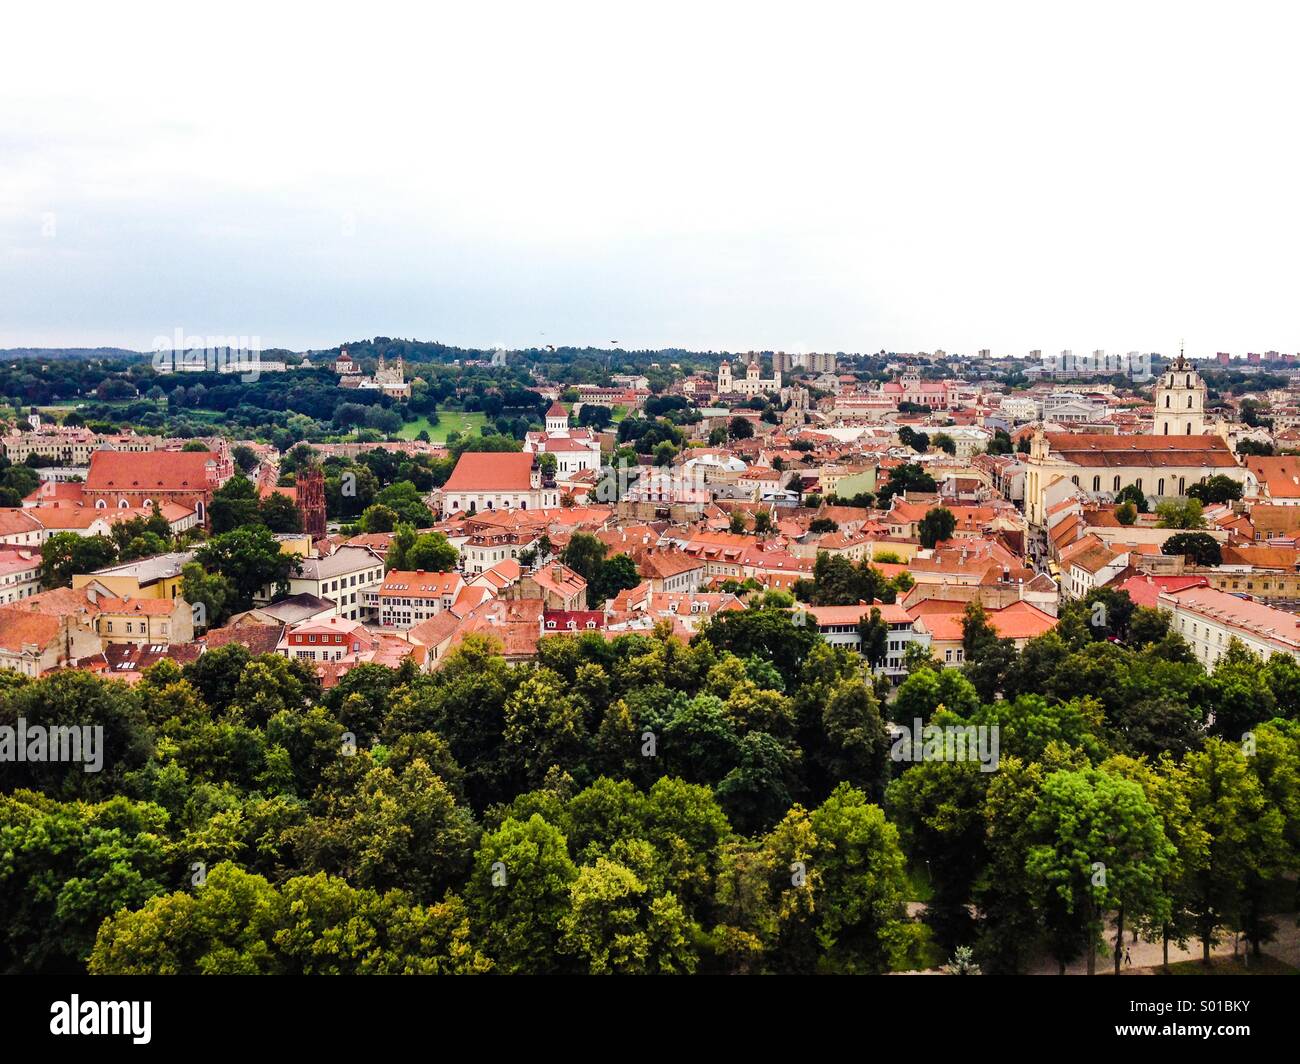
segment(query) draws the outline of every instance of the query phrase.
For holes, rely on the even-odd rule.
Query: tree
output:
[[[1138,515],[1138,510],[1134,503],[1129,500],[1117,506],[1115,511],[1117,519],[1121,525],[1128,527],[1134,524]]]
[[[1060,941],[1074,946],[1086,954],[1088,975],[1094,974],[1105,912],[1115,910],[1159,924],[1168,919],[1171,900],[1161,887],[1174,854],[1160,819],[1139,785],[1098,770],[1056,771],[1046,778],[1029,826],[1037,841],[1028,851],[1026,870],[1045,906],[1060,915]],[[1069,947],[1055,947],[1062,966],[1068,958]]]
[[[95,804],[80,802],[60,803],[34,791],[21,790],[11,795],[0,795],[0,872],[0,971],[57,972],[76,970],[89,956],[99,925],[115,912],[144,904],[148,899],[163,892],[167,873],[166,812],[156,804],[132,801],[120,796]]]
[[[1130,484],[1123,487],[1115,496],[1115,503],[1120,504],[1131,503],[1139,513],[1147,513],[1149,509],[1149,504],[1141,488],[1134,484]]]
[[[1278,856],[1285,852],[1283,814],[1267,797],[1257,777],[1249,771],[1241,748],[1211,737],[1202,750],[1189,754],[1182,763],[1186,773],[1179,778],[1190,814],[1190,829],[1204,834],[1206,846],[1192,855],[1194,862],[1186,869],[1191,880],[1188,909],[1196,925],[1196,933],[1202,944],[1202,963],[1209,965],[1211,948],[1218,940],[1218,930],[1224,923],[1243,921],[1247,907],[1247,888],[1255,869],[1273,869]]]
[[[473,867],[466,889],[466,901],[476,935],[486,953],[494,959],[498,970],[507,974],[526,973],[539,974],[554,970],[559,946],[560,922],[569,913],[570,887],[579,874],[569,855],[564,834],[535,813],[525,821],[507,817],[498,829],[485,835],[474,858]]]
[[[888,507],[893,495],[908,492],[929,493],[937,491],[936,483],[921,465],[914,463],[905,463],[890,470],[888,481],[878,492],[876,502],[882,507]]]
[[[747,530],[747,522],[745,512],[736,508],[730,514],[728,527],[730,532],[735,535],[743,535]]]
[[[397,516],[395,520],[411,524],[417,528],[430,526],[433,522],[433,516],[417,488],[408,480],[399,480],[380,491],[376,497],[376,503],[391,509]]]
[[[92,573],[117,561],[117,551],[112,540],[102,536],[83,536],[69,532],[59,532],[54,534],[43,544],[41,569],[43,586],[49,588],[70,585],[73,575]]]
[[[933,549],[937,543],[949,539],[955,530],[956,520],[954,514],[945,507],[936,507],[929,509],[917,527],[922,548]]]
[[[103,924],[88,965],[92,974],[339,974],[472,974],[490,971],[493,965],[472,942],[466,906],[452,893],[426,908],[398,890],[385,893],[353,887],[341,879],[321,874],[291,878],[276,886],[228,861],[215,865],[193,893],[179,892],[153,898],[137,911],[120,910]]]
[[[253,472],[259,466],[259,458],[253,448],[243,444],[238,444],[232,448],[232,456],[238,469],[246,475]]]
[[[809,813],[796,804],[762,843],[771,856],[779,925],[773,954],[781,970],[791,972],[826,972],[844,974],[879,974],[907,964],[915,948],[917,928],[907,921],[905,907],[907,892],[904,860],[896,828],[887,822],[880,807],[869,804],[864,793],[841,783],[820,807]]]
[[[747,658],[757,655],[769,661],[779,670],[789,690],[796,684],[804,660],[820,638],[815,626],[808,625],[802,613],[770,608],[751,608],[725,611],[716,615],[691,638],[691,646],[707,642],[717,651],[729,651],[738,657]]]
[[[1184,532],[1168,537],[1161,546],[1161,553],[1168,556],[1183,556],[1191,559],[1194,565],[1213,567],[1221,565],[1221,547],[1217,540],[1207,532]]]
[[[589,587],[589,599],[595,608],[602,608],[605,601],[617,595],[620,591],[637,587],[641,580],[636,564],[628,554],[620,553],[605,560],[601,566],[594,598]]]
[[[381,891],[401,889],[428,903],[464,881],[479,834],[471,812],[458,804],[444,781],[434,774],[423,759],[416,759],[398,771],[376,764],[356,780],[355,787],[323,793],[319,813],[290,832],[304,872],[322,871],[343,877],[352,884]]]
[[[224,576],[235,591],[234,611],[250,609],[254,596],[266,588],[271,588],[273,596],[287,593],[289,576],[298,563],[290,556],[284,553],[274,535],[263,524],[239,528],[213,537],[196,552],[195,559],[206,571]]]
[[[453,572],[459,559],[459,553],[442,532],[432,532],[419,536],[404,552],[402,568],[408,570],[422,570],[428,572]],[[410,525],[401,525],[402,530]]]
[[[377,504],[367,507],[361,516],[359,524],[365,533],[373,533],[392,532],[398,523],[399,515],[389,507],[381,504]]]
[[[1158,518],[1157,525],[1162,528],[1185,529],[1200,529],[1206,527],[1203,515],[1203,506],[1200,500],[1195,498],[1187,498],[1182,500],[1168,500],[1159,504],[1156,509]]]
[[[594,864],[582,868],[570,888],[570,911],[561,918],[561,949],[575,957],[583,970],[592,974],[690,974],[699,962],[690,942],[696,929],[673,893],[654,894],[635,871],[623,864],[602,856]]]
[[[261,501],[258,514],[259,520],[274,533],[297,533],[303,530],[301,514],[292,500],[286,495],[277,491],[269,494]]]
[[[188,562],[182,568],[182,580],[181,597],[193,607],[202,605],[202,612],[196,614],[196,625],[201,628],[222,626],[231,613],[229,605],[237,596],[231,582],[221,574],[210,575],[198,562]]]
[[[883,620],[879,608],[873,607],[869,614],[860,618],[857,626],[860,639],[860,650],[870,669],[874,671],[880,667],[887,657],[888,651],[889,624]]]
[[[1224,474],[1217,474],[1204,481],[1191,485],[1187,491],[1187,496],[1208,505],[1240,500],[1242,496],[1242,485],[1236,480]]]
[[[256,485],[242,474],[236,474],[214,492],[209,509],[212,532],[216,535],[261,522],[261,511]]]
[[[598,583],[607,548],[595,535],[585,532],[575,532],[560,555],[561,562],[584,579],[590,587]]]
[[[754,434],[753,426],[750,420],[746,418],[737,416],[732,418],[729,423],[729,437],[737,441],[752,438]]]
[[[890,740],[871,686],[861,678],[843,680],[834,690],[822,714],[822,726],[825,742],[819,745],[821,768],[827,780],[845,782],[878,799],[882,798],[889,774],[888,755]]]

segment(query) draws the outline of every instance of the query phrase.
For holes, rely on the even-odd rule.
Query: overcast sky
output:
[[[265,347],[313,348],[380,334],[477,346],[579,344],[745,350],[1174,350],[1184,336],[1190,353],[1300,348],[1300,239],[1296,27],[1285,8],[1238,4],[716,4],[510,3],[297,5],[281,14],[265,1],[201,7],[162,3],[7,6],[0,78],[0,346],[109,344],[148,350],[160,334],[257,336]]]

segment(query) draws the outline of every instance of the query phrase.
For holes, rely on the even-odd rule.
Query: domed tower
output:
[[[1154,390],[1155,406],[1152,435],[1205,435],[1205,423],[1206,385],[1181,352],[1178,359],[1167,368],[1158,381]]]
[[[731,392],[732,388],[732,379],[731,366],[729,360],[723,360],[720,365],[717,377],[717,389],[720,394],[727,394]]]

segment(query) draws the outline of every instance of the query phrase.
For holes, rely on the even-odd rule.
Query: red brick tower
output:
[[[314,463],[299,470],[296,480],[296,504],[302,519],[303,531],[311,536],[313,542],[326,536],[326,507],[323,470],[319,465]]]

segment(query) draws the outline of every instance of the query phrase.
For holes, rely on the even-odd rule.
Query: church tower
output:
[[[1202,435],[1206,433],[1205,418],[1206,385],[1180,351],[1179,359],[1167,367],[1154,388],[1155,403],[1153,435]]]
[[[568,414],[565,408],[557,399],[546,412],[545,418],[546,432],[550,434],[566,433],[569,427]]]
[[[720,365],[717,377],[717,389],[720,394],[729,394],[732,390],[732,379],[730,361],[724,360]]]

